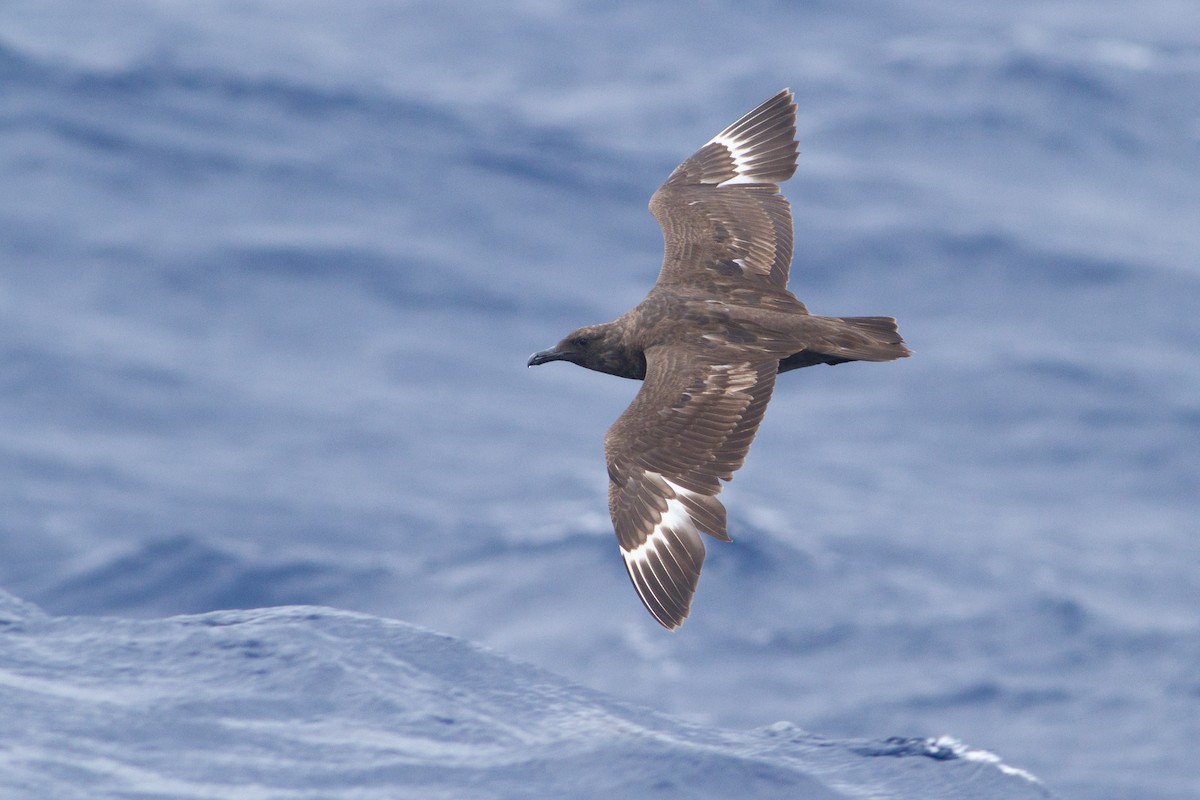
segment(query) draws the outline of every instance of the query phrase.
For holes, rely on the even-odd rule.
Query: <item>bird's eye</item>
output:
[[[572,345],[578,348],[584,349],[588,346],[589,342],[589,338],[585,336],[578,336],[571,340]]]

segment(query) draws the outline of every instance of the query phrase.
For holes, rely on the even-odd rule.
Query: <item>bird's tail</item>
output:
[[[820,331],[809,339],[808,347],[781,360],[779,372],[820,364],[838,364],[854,361],[886,362],[906,357],[911,354],[899,332],[896,320],[892,317],[873,316],[869,317],[808,317],[814,322],[820,321]]]
[[[871,316],[867,317],[843,317],[835,318],[849,327],[837,341],[838,349],[837,355],[853,360],[884,362],[906,357],[912,354],[899,333],[896,320],[892,317]]]

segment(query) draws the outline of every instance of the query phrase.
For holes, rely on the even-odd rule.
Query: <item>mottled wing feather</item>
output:
[[[793,226],[788,202],[779,192],[777,184],[791,177],[796,168],[795,109],[792,92],[784,90],[730,126],[681,164],[651,198],[650,209],[662,228],[665,241],[665,256],[658,283],[709,287],[747,285],[762,289],[784,290],[788,281],[793,245]]]
[[[715,496],[743,463],[773,389],[778,363],[772,356],[747,361],[747,353],[727,348],[728,361],[710,351],[702,353],[680,346],[658,346],[647,351],[647,376],[637,397],[607,433],[605,447],[610,479],[609,504],[614,526],[630,578],[647,609],[665,628],[676,628],[687,618],[705,555],[701,532],[727,542],[725,509]]]

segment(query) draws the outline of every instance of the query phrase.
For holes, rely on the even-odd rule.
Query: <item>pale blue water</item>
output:
[[[749,731],[783,720],[830,739],[950,736],[1031,772],[1061,798],[1195,798],[1200,786],[1192,752],[1200,735],[1200,170],[1200,13],[1190,3],[1015,3],[986,8],[950,3],[543,4],[513,4],[13,2],[0,11],[0,587],[55,614],[149,619],[223,609],[312,603],[402,620],[484,645],[616,698],[696,723]],[[717,130],[786,84],[798,93],[801,169],[785,187],[797,220],[792,289],[818,314],[895,314],[916,355],[898,364],[805,369],[782,378],[748,462],[725,493],[735,544],[713,543],[691,619],[678,635],[661,632],[630,589],[607,520],[601,437],[632,396],[634,384],[558,364],[527,371],[524,359],[579,324],[610,319],[638,301],[656,275],[662,240],[645,202],[672,167]],[[134,623],[69,623],[85,637],[126,636]],[[47,676],[41,665],[27,668],[63,693],[98,674]]]

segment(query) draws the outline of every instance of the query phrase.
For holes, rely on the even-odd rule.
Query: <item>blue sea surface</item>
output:
[[[392,620],[321,607],[290,606],[141,620],[95,617],[52,617],[0,591],[0,627],[5,659],[0,688],[7,719],[0,755],[0,790],[5,798],[261,798],[478,799],[538,797],[602,798],[658,796],[776,798],[782,796],[824,800],[878,797],[1045,799],[1052,796],[1032,775],[950,737],[834,741],[783,722],[744,732],[693,725],[615,700],[464,641]]]
[[[989,771],[980,798],[1023,797],[1032,788],[1071,800],[1191,800],[1200,789],[1200,405],[1200,6],[1179,0],[1005,3],[558,2],[209,2],[14,0],[0,7],[0,579],[15,618],[40,620],[0,640],[0,689],[13,713],[0,722],[0,784],[21,796],[221,796],[219,752],[193,775],[162,773],[145,748],[184,752],[197,741],[169,718],[161,737],[102,718],[118,706],[155,710],[154,693],[88,694],[115,676],[106,648],[158,638],[176,643],[125,669],[165,675],[161,696],[187,696],[216,717],[247,673],[218,659],[221,639],[194,644],[215,667],[188,685],[186,631],[205,620],[265,620],[273,646],[319,662],[350,650],[373,686],[435,630],[446,636],[447,699],[472,690],[478,652],[505,664],[487,685],[571,693],[643,728],[681,730],[659,765],[667,787],[708,753],[736,760],[795,726],[852,753],[852,742],[887,742],[923,757],[926,742],[998,759],[945,759]],[[658,628],[629,586],[607,517],[602,435],[634,396],[636,384],[560,364],[527,371],[524,360],[578,325],[611,319],[639,301],[656,277],[663,243],[645,203],[673,166],[724,126],[786,85],[797,93],[801,167],[785,187],[797,225],[791,288],[818,315],[896,315],[915,356],[896,363],[811,368],[782,376],[746,465],[724,492],[733,544],[712,543],[691,619],[674,635]],[[320,702],[308,694],[324,673],[290,674],[276,657],[262,665],[283,707],[263,710],[274,721],[323,713],[352,728],[357,689]],[[79,757],[115,780],[98,794],[65,766],[39,787],[34,766],[79,732],[114,745]],[[532,783],[553,795],[560,779],[526,764],[486,790],[437,777],[428,796],[516,797]],[[480,733],[406,751],[405,765],[494,764]],[[349,769],[278,796],[351,796],[373,756],[362,749]],[[637,751],[628,741],[562,763],[589,776]],[[881,797],[955,796],[962,789],[882,782]],[[274,730],[244,775],[269,769],[287,744]],[[801,758],[812,797],[841,790]],[[40,707],[75,695],[74,717],[52,721]],[[464,702],[456,714],[491,720],[504,706]],[[233,725],[244,732],[268,718],[242,706]],[[421,703],[407,683],[377,702]],[[372,660],[371,640],[396,635],[395,649]],[[504,744],[514,764],[531,739]],[[388,714],[374,710],[370,729],[388,730]],[[353,630],[327,646],[326,625]],[[653,780],[611,791],[657,792]],[[435,737],[433,716],[409,730]]]

